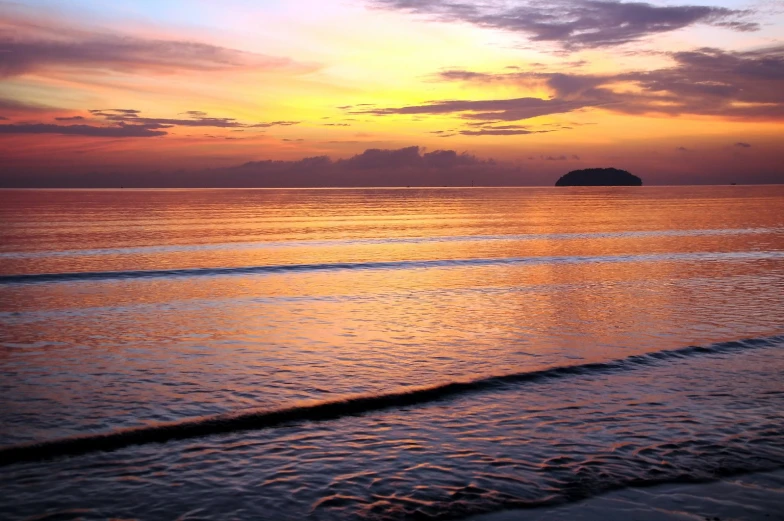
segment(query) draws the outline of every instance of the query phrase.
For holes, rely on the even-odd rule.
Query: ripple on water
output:
[[[523,508],[590,497],[615,488],[672,481],[694,481],[784,466],[784,403],[779,381],[758,379],[760,370],[779,372],[784,368],[784,351],[780,346],[684,358],[627,372],[582,374],[474,393],[435,403],[376,412],[324,422],[306,423],[163,444],[154,444],[42,463],[29,463],[6,468],[1,482],[7,493],[0,506],[22,516],[79,505],[100,516],[174,519],[197,508],[207,518],[255,517],[262,519],[396,519],[464,515],[507,508]],[[564,399],[578,401],[580,406],[564,406]]]

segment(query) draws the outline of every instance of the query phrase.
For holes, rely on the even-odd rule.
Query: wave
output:
[[[579,233],[522,234],[410,237],[366,238],[319,240],[245,242],[148,246],[55,251],[19,252],[0,252],[0,258],[23,259],[80,256],[129,255],[231,250],[296,248],[301,247],[328,247],[397,244],[415,244],[465,242],[475,242],[559,240],[677,237],[715,236],[782,233],[784,229],[778,228],[741,228],[735,229],[661,230]]]
[[[715,252],[590,256],[499,257],[495,258],[452,259],[409,261],[388,261],[349,263],[292,264],[211,268],[186,268],[176,269],[49,273],[0,275],[0,285],[30,283],[70,282],[96,280],[181,277],[216,276],[270,274],[297,272],[358,270],[393,270],[484,266],[503,265],[578,264],[591,263],[715,261],[784,259],[784,251],[751,251],[747,252]]]
[[[274,410],[252,411],[120,430],[107,433],[64,438],[41,442],[0,448],[0,467],[8,465],[97,452],[118,450],[130,446],[189,439],[213,435],[272,428],[283,425],[306,421],[324,421],[389,409],[420,405],[477,392],[501,390],[509,386],[574,376],[591,375],[631,370],[657,364],[663,361],[686,358],[692,356],[718,354],[747,349],[781,346],[784,342],[784,335],[717,343],[705,346],[690,346],[673,350],[666,350],[609,361],[557,367],[534,371],[492,376],[470,381],[454,382],[384,394],[355,396],[340,400],[305,404]]]

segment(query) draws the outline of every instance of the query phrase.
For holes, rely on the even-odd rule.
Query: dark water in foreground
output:
[[[438,519],[572,501],[616,489],[661,483],[702,480],[784,467],[784,186],[549,189],[68,191],[0,191],[0,518],[19,519],[55,513],[57,519]]]

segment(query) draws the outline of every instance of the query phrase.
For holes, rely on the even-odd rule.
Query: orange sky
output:
[[[629,2],[570,0],[547,2],[489,0],[484,3],[441,0],[255,0],[143,0],[124,2],[29,0],[17,3],[0,0],[0,186],[287,186],[434,184],[550,184],[568,170],[599,166],[626,168],[650,184],[784,182],[784,10],[776,2],[702,1]],[[365,154],[366,149],[406,150],[410,152]],[[301,162],[314,156],[330,156],[329,163]],[[437,150],[455,150],[457,154],[424,156]]]

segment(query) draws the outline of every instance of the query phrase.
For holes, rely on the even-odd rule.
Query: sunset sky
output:
[[[651,184],[784,182],[784,3],[780,1],[691,0],[636,2],[561,0],[549,2],[521,0],[142,0],[109,2],[102,0],[0,0],[0,186],[325,186],[466,185],[549,185],[571,169],[610,166],[627,169]]]

